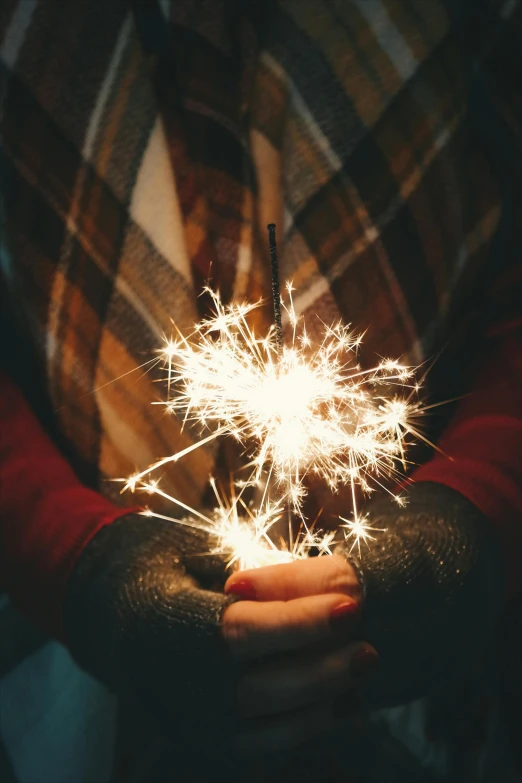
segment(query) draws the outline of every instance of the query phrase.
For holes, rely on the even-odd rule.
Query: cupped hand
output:
[[[194,529],[131,514],[102,529],[86,547],[68,583],[63,623],[69,646],[79,663],[129,702],[137,703],[185,750],[201,746],[220,774],[233,756],[233,746],[248,752],[290,748],[333,724],[335,695],[348,688],[353,676],[354,645],[353,628],[359,593],[355,575],[340,557],[235,574],[227,583],[227,595],[204,588],[215,582],[216,574],[209,560],[199,555],[209,549],[209,542]],[[251,586],[247,600],[230,603],[232,597]]]
[[[245,752],[260,752],[296,746],[335,726],[336,718],[336,701],[347,698],[355,683],[377,662],[377,654],[371,646],[354,640],[362,591],[355,570],[343,557],[335,555],[234,573],[227,581],[224,592],[244,599],[229,606],[224,613],[222,627],[224,637],[236,659],[246,665],[238,686],[239,708],[243,723],[238,739],[239,749]]]

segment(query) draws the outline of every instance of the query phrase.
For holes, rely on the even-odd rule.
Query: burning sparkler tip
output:
[[[412,417],[422,412],[418,404],[409,401],[420,384],[407,386],[409,396],[387,395],[410,378],[413,370],[392,359],[384,359],[374,368],[364,370],[356,360],[363,335],[355,335],[341,322],[323,328],[323,340],[315,347],[308,335],[303,317],[298,318],[292,300],[293,284],[286,283],[287,303],[281,303],[274,224],[269,225],[275,324],[264,337],[257,337],[246,316],[261,304],[223,304],[218,291],[204,287],[214,304],[215,314],[195,325],[192,336],[166,339],[162,353],[168,364],[168,400],[164,403],[166,412],[180,416],[180,430],[198,427],[208,431],[177,452],[124,480],[123,491],[137,489],[169,499],[194,515],[207,531],[216,533],[219,551],[228,555],[230,564],[249,568],[273,562],[285,562],[306,557],[312,548],[320,554],[330,554],[335,536],[308,531],[303,513],[307,476],[315,475],[334,492],[342,485],[350,486],[354,500],[357,487],[367,494],[386,477],[395,479],[398,468],[405,465],[406,435],[417,434],[411,423]],[[162,466],[176,461],[222,436],[228,436],[248,446],[250,473],[246,478],[232,478],[230,488],[238,488],[237,496],[226,501],[220,497],[215,477],[209,478],[219,506],[211,519],[192,509],[159,488],[158,482],[146,477]],[[306,530],[294,539],[290,533],[286,550],[274,542],[270,532],[285,510],[303,520]],[[367,518],[355,515],[353,520],[342,519],[345,539],[358,548],[376,539]],[[256,507],[243,496],[245,489],[258,487],[263,499]],[[281,312],[284,305],[292,329],[286,345],[283,341]],[[407,500],[398,494],[395,500],[401,507]],[[145,516],[161,516],[146,509]]]

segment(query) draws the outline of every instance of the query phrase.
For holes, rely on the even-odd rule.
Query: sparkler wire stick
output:
[[[282,324],[282,318],[278,260],[277,255],[276,228],[276,224],[272,223],[267,225],[268,231],[272,286],[272,294],[275,326],[276,330],[276,338],[279,356],[283,355],[284,343]],[[288,504],[287,512],[288,524],[288,543],[291,549],[293,546],[293,535],[292,512],[291,505]],[[268,487],[268,480],[267,482],[265,492]]]
[[[283,350],[283,333],[282,324],[281,301],[279,279],[279,274],[277,254],[276,235],[276,226],[273,222],[267,225],[269,237],[269,245],[271,269],[274,316],[276,331],[276,335],[279,352],[281,354]]]

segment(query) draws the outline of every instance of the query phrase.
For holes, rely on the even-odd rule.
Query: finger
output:
[[[341,635],[354,626],[357,619],[357,604],[340,594],[326,594],[300,598],[285,602],[265,602],[239,601],[227,607],[223,616],[222,629],[223,635],[235,657],[241,660],[247,660],[286,651],[303,649],[310,645],[331,640],[338,641]]]
[[[308,656],[299,660],[285,661],[257,666],[241,678],[238,687],[238,702],[241,716],[245,718],[259,717],[297,709],[321,701],[331,701],[342,695],[364,675],[368,675],[378,659],[376,651],[368,644],[353,643],[318,656]]]
[[[294,748],[332,729],[334,725],[334,710],[331,704],[321,703],[304,708],[293,713],[289,713],[255,722],[252,728],[245,729],[236,736],[236,746],[239,753],[243,755],[254,755]]]
[[[348,561],[340,555],[313,558],[277,565],[237,572],[230,576],[225,585],[225,592],[237,595],[248,600],[269,601],[285,601],[325,593],[340,593],[358,600],[361,596],[361,588],[356,572]]]

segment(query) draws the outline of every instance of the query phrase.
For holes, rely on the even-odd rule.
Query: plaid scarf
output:
[[[0,11],[2,217],[1,270],[17,315],[30,337],[34,372],[40,370],[57,426],[86,481],[115,500],[120,488],[106,480],[127,475],[191,443],[193,435],[166,421],[157,405],[159,370],[146,366],[173,325],[187,330],[207,312],[208,302],[199,292],[209,276],[226,301],[270,295],[265,226],[274,221],[279,229],[281,279],[294,281],[296,312],[308,313],[308,324],[340,320],[367,332],[362,360],[372,363],[376,354],[419,363],[439,352],[448,331],[470,316],[472,301],[484,312],[488,302],[482,294],[503,261],[494,253],[506,234],[514,245],[513,185],[508,177],[510,156],[521,142],[522,108],[515,78],[520,69],[521,3],[514,0],[465,4],[407,0],[287,0],[246,3],[211,0],[148,3],[5,0]],[[217,454],[211,448],[194,451],[164,478],[165,489],[194,507],[200,504]],[[492,152],[487,136],[504,133],[503,149]],[[271,313],[268,307],[258,326],[265,329]]]

